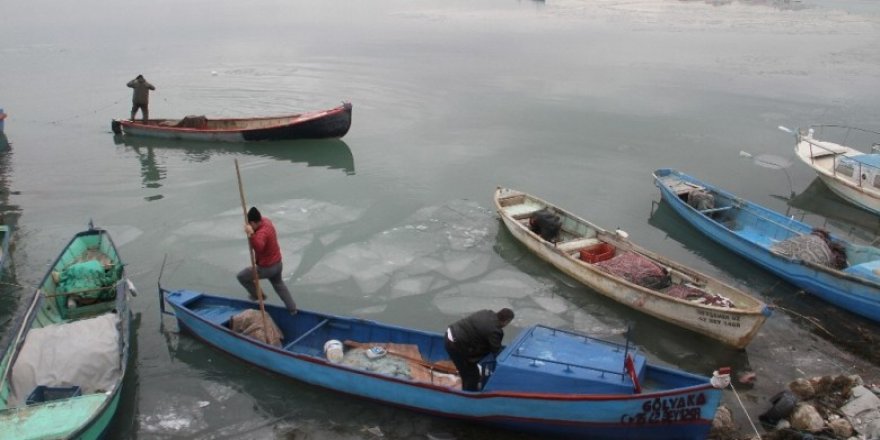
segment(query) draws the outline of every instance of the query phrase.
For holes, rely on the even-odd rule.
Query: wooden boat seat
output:
[[[300,342],[307,337],[328,323],[330,319],[324,319],[314,327],[305,332],[301,335],[292,341],[285,345],[284,344],[283,350],[292,351],[293,346]]]
[[[699,212],[703,214],[708,214],[712,213],[725,211],[730,209],[734,207],[732,206],[723,206],[721,207],[713,208],[701,210]]]
[[[566,253],[574,251],[591,246],[599,244],[601,241],[595,238],[581,238],[576,240],[568,241],[557,243],[556,247],[561,251]]]

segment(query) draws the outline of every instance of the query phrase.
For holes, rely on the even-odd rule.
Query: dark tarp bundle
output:
[[[632,252],[627,251],[619,253],[614,257],[608,260],[596,263],[596,265],[606,271],[626,279],[628,281],[647,288],[656,289],[662,289],[668,287],[671,282],[670,276],[664,268],[643,256]]]
[[[553,241],[558,235],[561,228],[561,220],[558,215],[556,215],[546,209],[543,209],[533,214],[529,222],[530,230],[540,236],[547,241]]]

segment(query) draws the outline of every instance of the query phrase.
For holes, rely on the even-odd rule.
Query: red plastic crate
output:
[[[613,245],[604,242],[599,244],[580,250],[580,259],[590,263],[595,263],[607,260],[613,257],[616,249]]]

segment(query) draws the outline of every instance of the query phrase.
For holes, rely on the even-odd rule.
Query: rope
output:
[[[733,385],[732,380],[729,385],[731,389],[736,397],[738,401],[740,406],[745,414],[748,421],[751,426],[757,437],[757,438],[761,438],[761,436],[757,429],[756,425],[754,424],[739,395]]]
[[[111,107],[120,103],[123,100],[117,100],[113,102],[91,111],[88,111],[63,118],[49,121],[32,119],[24,119],[20,121],[24,122],[28,122],[45,123],[55,125],[62,122],[67,121],[81,117],[85,115],[93,114]]]

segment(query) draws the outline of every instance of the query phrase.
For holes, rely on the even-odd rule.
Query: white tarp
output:
[[[112,390],[121,374],[120,335],[117,327],[119,320],[117,314],[109,313],[98,317],[33,329],[28,332],[25,342],[13,368],[11,377],[12,395],[11,404],[22,405],[37,385],[56,387],[80,386],[83,394]]]

